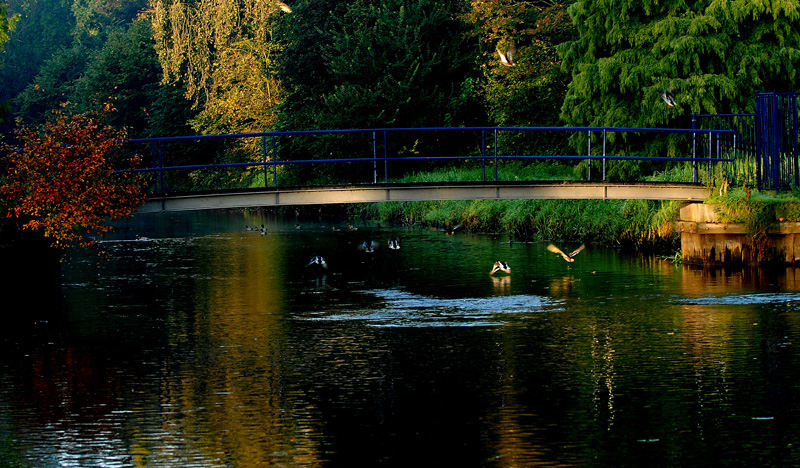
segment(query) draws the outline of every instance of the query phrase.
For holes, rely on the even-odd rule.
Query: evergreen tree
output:
[[[119,30],[111,33],[101,49],[89,59],[85,71],[77,80],[72,100],[80,112],[87,112],[98,108],[106,102],[113,102],[116,112],[110,114],[108,124],[120,127],[125,126],[131,139],[140,137],[146,129],[154,98],[152,91],[158,84],[161,77],[161,72],[154,47],[149,19],[135,20],[126,30]]]
[[[277,123],[278,128],[282,130],[311,130],[319,128],[315,115],[321,107],[320,96],[331,93],[335,87],[335,79],[324,58],[324,51],[331,46],[332,38],[328,33],[342,18],[347,8],[347,3],[336,0],[304,0],[292,4],[293,12],[286,20],[277,25],[276,36],[281,43],[283,54],[278,58],[279,74],[284,91],[284,95]]]
[[[39,2],[25,2],[20,6],[24,11],[21,22],[21,32],[25,41],[15,50],[14,63],[20,62],[20,66],[3,67],[3,72],[13,76],[12,80],[21,91],[14,96],[18,116],[30,123],[41,122],[50,115],[47,111],[59,108],[60,104],[80,98],[75,95],[80,77],[85,73],[87,64],[101,52],[106,40],[112,35],[122,34],[127,24],[145,4],[145,0],[134,0],[127,2],[100,2],[81,0],[66,1],[55,0]]]
[[[600,2],[578,1],[568,9],[581,37],[566,43],[561,49],[565,65],[573,76],[561,115],[571,125],[630,126],[642,127],[672,125],[687,126],[689,113],[721,113],[753,111],[755,92],[777,89],[790,89],[798,84],[797,68],[800,63],[800,8],[795,0],[781,0],[760,2],[740,1],[628,1]],[[676,96],[676,106],[669,108],[659,96],[662,90],[669,90]]]
[[[462,3],[454,1],[408,0],[375,1],[364,0],[348,3],[308,2],[295,7],[296,23],[289,24],[284,37],[291,40],[284,55],[283,78],[287,93],[279,127],[287,130],[443,126],[459,126],[473,123],[477,113],[473,91],[472,52],[463,46],[464,26],[458,17]],[[283,150],[300,159],[372,155],[371,136],[358,135],[350,137],[296,139]],[[418,136],[392,134],[391,155],[416,153],[419,148],[432,148],[434,144],[445,145],[445,134],[436,142],[421,143]],[[302,176],[328,181],[355,176],[350,167],[342,166],[338,173],[328,169]],[[363,177],[372,177],[371,166],[363,165]],[[455,144],[449,151],[459,151]]]
[[[572,80],[560,115],[569,126],[670,127],[690,127],[690,113],[723,113],[753,111],[755,92],[777,89],[789,90],[798,84],[797,68],[800,63],[800,9],[796,0],[750,1],[741,0],[591,1],[580,0],[568,9],[579,34],[578,38],[563,45],[560,50],[566,69],[572,73]],[[687,150],[678,138],[673,138],[667,147],[651,146],[651,152],[660,155],[683,155]],[[614,152],[623,153],[642,143],[633,137],[616,139]],[[661,96],[662,91],[671,91],[675,104],[669,106]]]
[[[469,75],[471,63],[462,46],[463,34],[462,24],[453,17],[461,3],[424,0],[392,0],[377,2],[353,2],[339,22],[330,30],[331,44],[323,52],[323,57],[334,80],[334,88],[326,93],[321,100],[321,108],[315,119],[321,128],[363,128],[386,127],[458,126],[466,116],[458,115],[457,110],[451,106],[453,99],[461,93],[462,87]]]
[[[32,82],[44,62],[60,49],[70,45],[70,33],[74,25],[74,18],[62,0],[42,0],[34,2],[19,0],[10,0],[6,2],[9,14],[18,17],[13,34],[13,39],[6,43],[6,51],[0,54],[0,92],[0,102],[10,102]]]

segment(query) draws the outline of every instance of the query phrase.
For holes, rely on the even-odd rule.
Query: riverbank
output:
[[[681,250],[681,230],[675,230],[681,208],[687,203],[678,201],[621,200],[475,200],[470,201],[392,202],[359,205],[348,208],[353,216],[376,219],[383,223],[450,228],[458,226],[465,230],[495,233],[513,239],[542,241],[547,240],[590,243],[596,245],[651,250],[672,255]],[[745,242],[756,244],[763,241],[775,223],[800,222],[800,198],[793,192],[780,193],[760,191],[745,187],[720,190],[714,186],[711,197],[704,202],[713,205],[720,223],[740,225],[746,236]],[[570,167],[546,165],[522,166],[511,165],[500,175],[502,179],[515,178],[531,180],[559,179],[568,180],[575,177]],[[446,180],[481,176],[458,170],[418,174],[403,181]],[[677,168],[670,172],[662,173],[655,179],[667,181],[686,181],[689,174],[685,168]]]
[[[358,216],[377,219],[387,224],[419,225],[445,228],[457,226],[469,231],[498,233],[511,239],[577,241],[608,246],[622,245],[640,247],[647,246],[662,249],[678,248],[679,238],[673,227],[681,204],[673,201],[659,202],[640,200],[476,200],[471,201],[397,202],[363,205],[352,208],[351,212]]]
[[[493,233],[519,240],[552,240],[590,243],[595,245],[649,248],[671,253],[680,247],[680,237],[673,229],[682,203],[671,201],[624,200],[474,200],[467,201],[394,202],[356,205],[349,208],[352,217],[367,219],[375,219],[387,224],[416,225],[444,228],[459,226],[464,230]],[[576,174],[572,167],[541,163],[528,165],[510,164],[499,167],[500,180],[576,180]],[[414,174],[396,182],[479,180],[483,175],[480,168],[466,169],[459,168]],[[668,180],[685,181],[686,174],[679,170],[668,175]]]

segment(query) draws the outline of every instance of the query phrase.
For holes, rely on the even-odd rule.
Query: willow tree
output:
[[[156,47],[163,70],[163,83],[168,84],[179,82],[185,84],[186,96],[202,109],[194,124],[197,131],[208,133],[259,131],[269,127],[274,121],[276,104],[280,101],[281,91],[275,64],[278,47],[272,36],[274,24],[289,8],[281,2],[249,0],[194,1],[178,0],[151,0],[151,14]]]
[[[581,0],[572,4],[568,10],[579,34],[577,38],[564,44],[560,49],[566,69],[573,75],[560,116],[570,125],[649,127],[690,127],[690,113],[721,113],[753,111],[756,91],[789,90],[798,84],[797,68],[800,63],[800,7],[796,0],[766,0],[757,2],[744,0],[654,0],[591,1]],[[675,155],[685,150],[677,138],[659,150],[662,154]],[[616,141],[616,151],[623,152],[633,144],[630,140]],[[661,98],[662,91],[670,91],[675,98],[674,106]]]

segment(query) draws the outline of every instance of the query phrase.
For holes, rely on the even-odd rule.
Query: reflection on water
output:
[[[14,467],[107,466],[174,467],[346,466],[363,465],[414,466],[800,466],[800,368],[796,351],[800,337],[800,270],[709,270],[589,248],[571,265],[551,255],[542,244],[509,244],[488,236],[363,225],[356,231],[334,222],[285,222],[256,214],[230,211],[147,217],[133,220],[119,238],[103,241],[108,258],[76,254],[64,267],[64,310],[2,334],[0,389],[0,465]],[[498,258],[511,264],[512,275],[490,277],[489,270]],[[325,256],[328,269],[306,267],[314,255]],[[401,250],[389,249],[386,240],[400,237]],[[264,223],[268,234],[244,230]],[[359,248],[374,240],[375,250]]]

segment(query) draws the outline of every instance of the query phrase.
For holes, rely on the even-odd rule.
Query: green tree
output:
[[[291,33],[283,36],[298,44],[287,46],[282,71],[287,93],[279,128],[290,130],[441,126],[459,126],[475,122],[480,114],[474,97],[472,59],[474,51],[463,45],[464,25],[459,19],[462,1],[396,0],[380,2],[364,0],[345,4],[307,3],[295,8],[297,22],[289,25]],[[371,155],[371,138],[361,135],[356,137],[310,138],[288,148],[295,158],[310,158]],[[419,148],[431,148],[433,143],[446,147],[443,136],[435,142],[417,144],[418,137],[409,134],[405,140],[393,133],[392,144],[401,154],[415,152]],[[353,180],[352,167],[342,165],[338,173],[329,168],[304,176],[329,181],[344,177]],[[371,167],[364,165],[363,177],[372,177]],[[456,155],[459,145],[453,145],[450,149]]]
[[[491,124],[502,126],[559,126],[561,122],[555,109],[560,108],[566,93],[570,75],[563,69],[555,46],[574,38],[574,28],[564,5],[551,1],[517,2],[510,0],[473,0],[464,16],[465,20],[473,25],[472,36],[478,40],[481,52],[476,60],[482,73],[479,88]],[[564,147],[562,135],[552,134],[528,134],[502,133],[501,147],[518,153],[563,152]],[[511,57],[512,63],[504,64],[500,58],[500,54]]]
[[[0,55],[2,55],[4,51],[4,45],[9,39],[9,33],[14,30],[16,22],[19,18],[18,14],[9,18],[8,16],[5,3],[0,3]],[[9,111],[9,106],[0,95],[0,124],[4,121]]]
[[[331,46],[332,38],[329,32],[341,19],[348,7],[346,2],[335,0],[315,0],[301,2],[293,6],[293,12],[288,20],[277,25],[276,38],[280,41],[283,52],[278,59],[278,71],[284,91],[277,125],[280,130],[311,130],[318,129],[318,123],[315,117],[321,106],[319,97],[332,92],[337,84],[323,56],[325,50]]]
[[[39,123],[50,115],[49,111],[68,101],[80,100],[82,96],[75,96],[79,88],[78,80],[85,74],[87,64],[101,54],[105,43],[112,36],[117,37],[127,29],[127,24],[136,16],[136,11],[144,6],[146,0],[134,0],[127,2],[88,2],[84,0],[63,1],[46,0],[41,2],[24,2],[18,6],[24,13],[20,24],[21,42],[16,45],[13,58],[0,67],[0,72],[11,79],[16,89],[13,95],[18,116],[28,123]],[[105,95],[101,102],[109,98]]]
[[[26,87],[15,99],[17,109],[17,116],[25,122],[31,124],[41,123],[52,115],[48,112],[69,101],[75,89],[76,82],[84,71],[87,60],[87,50],[77,45],[60,49],[47,59],[39,70],[33,82]]]
[[[14,30],[16,22],[19,20],[19,15],[15,15],[10,17],[8,16],[7,7],[5,3],[0,3],[0,52],[2,52],[4,45],[9,39],[9,33]]]
[[[133,21],[126,29],[120,28],[111,32],[101,48],[87,60],[85,71],[75,80],[75,87],[70,99],[80,112],[87,112],[98,107],[102,102],[113,101],[116,111],[109,115],[109,124],[117,126],[125,126],[132,138],[141,137],[150,123],[150,113],[153,112],[154,89],[158,87],[161,76],[161,71],[155,51],[151,25],[149,19],[141,18]]]
[[[332,43],[323,50],[323,58],[334,80],[334,87],[323,95],[316,118],[317,125],[323,128],[352,128],[436,126],[458,126],[465,119],[451,105],[470,76],[471,63],[467,54],[471,52],[462,48],[463,24],[453,18],[461,2],[421,0],[393,0],[378,2],[351,2],[347,11],[329,31]]]
[[[15,29],[16,24],[20,15],[8,16],[7,7],[5,3],[0,3],[0,57],[5,53],[5,44],[10,38],[9,34]],[[7,96],[0,95],[0,125],[6,120],[10,110],[10,106],[7,100]],[[0,71],[2,71],[3,60],[0,58]]]
[[[572,78],[560,115],[569,126],[690,127],[690,113],[723,113],[753,111],[755,92],[792,89],[798,82],[797,70],[800,63],[800,7],[796,0],[750,1],[741,0],[591,1],[580,0],[572,4],[568,9],[579,35],[559,48],[565,65]],[[686,147],[680,138],[673,138],[667,145],[649,145],[650,153],[675,156],[685,154]],[[614,152],[621,153],[648,145],[631,136],[614,140]],[[660,98],[660,93],[667,90],[674,93],[676,104],[671,108]]]

